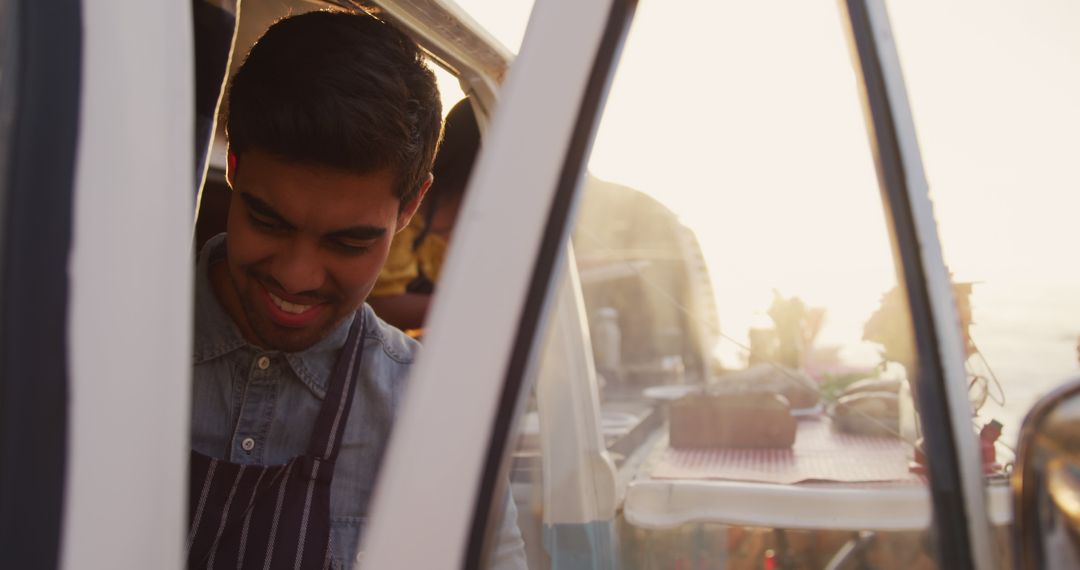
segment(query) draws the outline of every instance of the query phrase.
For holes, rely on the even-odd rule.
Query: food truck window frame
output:
[[[607,88],[636,0],[537,0],[518,66],[510,71],[462,213],[463,227],[448,261],[440,296],[456,302],[435,304],[428,341],[387,453],[365,543],[365,563],[375,567],[480,567],[506,468],[506,448],[537,347],[582,173]],[[68,275],[72,244],[78,128],[82,98],[82,4],[76,0],[57,0],[48,3],[20,2],[18,104],[40,103],[37,112],[21,106],[9,153],[34,153],[25,161],[12,159],[1,183],[0,256],[0,419],[0,524],[6,544],[23,549],[27,567],[59,559],[61,526],[71,514],[64,486],[72,452],[67,437],[69,377],[69,366],[69,296],[79,284],[79,268],[69,292]],[[976,441],[963,413],[967,406],[959,332],[952,317],[952,300],[884,5],[880,0],[845,0],[883,193],[918,338],[924,424],[928,437],[938,556],[951,567],[989,568],[990,543]],[[473,98],[490,113],[499,79],[459,61],[455,69]],[[180,545],[182,485],[176,484],[175,510],[162,513],[150,533]],[[190,140],[174,137],[154,155],[170,156],[190,172]],[[437,5],[460,14],[450,3],[434,1],[386,2],[390,16]],[[47,234],[14,220],[34,221],[46,210],[68,220]],[[478,288],[475,272],[506,266],[507,279],[487,279],[494,292]],[[149,434],[166,433],[170,451],[181,427],[171,411],[166,426],[150,429]],[[184,275],[189,259],[180,256],[161,262],[168,274]],[[131,549],[174,559],[155,542]],[[169,335],[190,336],[190,322],[177,320]],[[175,238],[166,243],[146,242],[144,249],[170,253]],[[184,342],[168,347],[169,359],[190,354]],[[101,560],[131,560],[122,552],[109,552]],[[169,315],[191,314],[187,303],[179,303]],[[166,188],[189,190],[191,181],[176,180]],[[470,322],[470,335],[455,335],[460,322]],[[23,133],[44,144],[19,145]],[[80,340],[108,349],[108,339]],[[37,526],[28,526],[27,510],[31,506]],[[166,494],[175,480],[157,484]],[[68,527],[68,536],[90,530]],[[148,335],[147,347],[163,337]],[[169,220],[190,217],[186,209]],[[470,402],[448,409],[445,402]],[[417,458],[434,463],[417,468]],[[119,399],[113,409],[131,406]],[[29,49],[46,42],[49,50]],[[34,55],[58,60],[32,61]]]
[[[884,0],[846,0],[841,4],[871,143],[899,278],[906,292],[912,320],[918,367],[916,383],[928,466],[928,479],[932,499],[935,554],[941,568],[992,568],[992,542],[978,442],[970,423],[971,412],[964,372],[964,357],[951,280],[944,261],[903,76]]]
[[[879,185],[893,243],[898,274],[906,288],[915,326],[922,419],[931,466],[929,484],[933,499],[936,554],[944,568],[989,568],[990,539],[977,445],[966,415],[967,405],[959,332],[954,321],[952,292],[940,249],[906,94],[884,4],[881,0],[847,0],[842,4],[879,176]],[[463,463],[471,460],[481,488],[468,495],[474,502],[466,539],[457,548],[423,549],[434,555],[425,562],[443,567],[479,567],[484,561],[485,546],[495,526],[490,508],[505,485],[507,444],[536,353],[536,332],[542,329],[555,275],[553,263],[566,237],[567,224],[606,87],[612,71],[610,58],[619,52],[635,2],[602,3],[608,10],[605,22],[593,21],[593,65],[591,79],[574,76],[583,83],[548,84],[546,88],[594,91],[595,101],[580,104],[574,134],[555,152],[565,152],[558,185],[544,190],[553,194],[548,210],[534,214],[546,217],[546,229],[526,293],[520,297],[517,316],[488,316],[472,322],[475,327],[493,327],[515,338],[509,355],[501,376],[499,401],[476,444],[488,443],[483,454],[463,453],[461,448],[452,449]],[[403,411],[387,457],[382,480],[394,482],[380,489],[366,543],[375,564],[393,562],[392,529],[415,541],[415,519],[406,523],[408,507],[422,508],[416,497],[404,498],[423,481],[444,493],[453,493],[457,487],[439,482],[424,476],[403,479],[425,438],[439,440],[434,425],[455,415],[440,413],[434,394],[449,395],[445,371],[459,369],[475,373],[449,352],[443,322],[451,311],[437,305],[428,339],[427,353],[413,381],[417,385]],[[512,83],[505,91],[490,140],[473,181],[463,219],[471,224],[470,209],[496,189],[484,187],[499,178],[492,172],[520,160],[528,150],[498,143],[503,139],[523,139],[505,132],[529,123],[509,116],[529,111],[523,96],[513,92]],[[545,16],[558,10],[560,3],[539,0],[521,53],[525,59],[542,50]],[[442,298],[453,298],[464,316],[459,294],[476,284],[452,278],[442,285]],[[529,60],[511,71],[511,77],[540,73],[530,66],[543,63]],[[420,534],[449,533],[447,520],[439,520]],[[460,250],[448,262],[451,277],[465,256]],[[574,41],[564,30],[550,36],[549,43]],[[458,390],[458,401],[472,398],[468,390]],[[584,87],[602,76],[599,89]],[[581,13],[582,6],[577,4],[564,13]],[[474,415],[490,409],[482,406],[468,410]],[[553,60],[559,51],[547,46]],[[478,256],[478,251],[464,246],[460,248]],[[401,512],[396,522],[389,512]],[[544,120],[561,120],[545,113]]]
[[[536,1],[520,54],[509,72],[463,204],[455,239],[440,280],[440,297],[454,303],[436,302],[429,317],[424,354],[418,361],[386,455],[364,542],[364,564],[376,567],[481,567],[485,558],[486,540],[501,514],[489,512],[497,497],[506,492],[506,442],[528,387],[523,384],[535,359],[535,349],[569,229],[569,222],[612,68],[636,2],[629,0],[611,0],[582,3],[565,0]],[[417,458],[443,466],[437,469],[416,469]],[[459,334],[463,322],[469,322],[469,335]],[[502,275],[478,280],[476,275]]]

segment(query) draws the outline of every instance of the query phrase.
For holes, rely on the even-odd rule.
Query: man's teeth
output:
[[[292,303],[284,300],[271,293],[268,292],[270,297],[274,303],[276,305],[281,309],[286,312],[294,314],[300,314],[310,309],[314,305],[305,305]]]

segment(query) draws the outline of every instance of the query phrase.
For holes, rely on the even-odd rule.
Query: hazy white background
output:
[[[773,288],[826,308],[829,316],[819,343],[841,345],[851,363],[872,363],[873,347],[859,341],[864,323],[895,279],[873,164],[837,2],[719,2],[642,0],[617,72],[589,166],[594,176],[640,189],[663,202],[697,233],[712,273],[723,331],[742,342],[748,326],[769,324],[765,314]],[[888,2],[947,261],[958,280],[975,281],[973,336],[1004,385],[1009,401],[1003,410],[990,403],[983,413],[1004,420],[1008,439],[1033,400],[1077,369],[1076,341],[1080,331],[1080,265],[1076,261],[1078,214],[1080,207],[1080,3],[1070,0],[908,0]],[[460,4],[514,52],[520,44],[532,2],[503,0],[459,0]],[[725,362],[737,365],[741,353],[731,342],[716,351]],[[462,96],[448,92],[448,104]]]

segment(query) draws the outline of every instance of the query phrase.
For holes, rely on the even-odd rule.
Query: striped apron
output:
[[[188,567],[214,569],[260,568],[265,569],[323,569],[331,567],[330,532],[330,492],[335,463],[354,394],[361,362],[363,311],[357,313],[340,356],[337,361],[306,454],[276,466],[241,465],[191,452],[189,505],[190,521]]]

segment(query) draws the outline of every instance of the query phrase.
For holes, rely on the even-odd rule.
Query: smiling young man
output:
[[[197,270],[188,565],[193,568],[352,568],[378,467],[418,344],[379,319],[364,302],[384,265],[393,236],[408,224],[432,181],[430,171],[440,132],[441,106],[435,82],[416,45],[397,29],[366,14],[315,12],[278,21],[253,48],[230,86],[227,125],[229,140],[228,179],[232,192],[226,233],[209,240],[200,253]],[[510,501],[493,566],[523,569],[523,549]]]
[[[219,298],[246,338],[289,353],[305,350],[324,337],[359,308],[371,290],[384,263],[393,235],[408,223],[429,183],[430,176],[395,194],[395,171],[385,166],[365,175],[329,166],[287,162],[264,150],[256,148],[244,152],[242,168],[236,154],[230,154],[229,182],[234,191],[228,222],[227,263],[211,267],[211,281]]]

